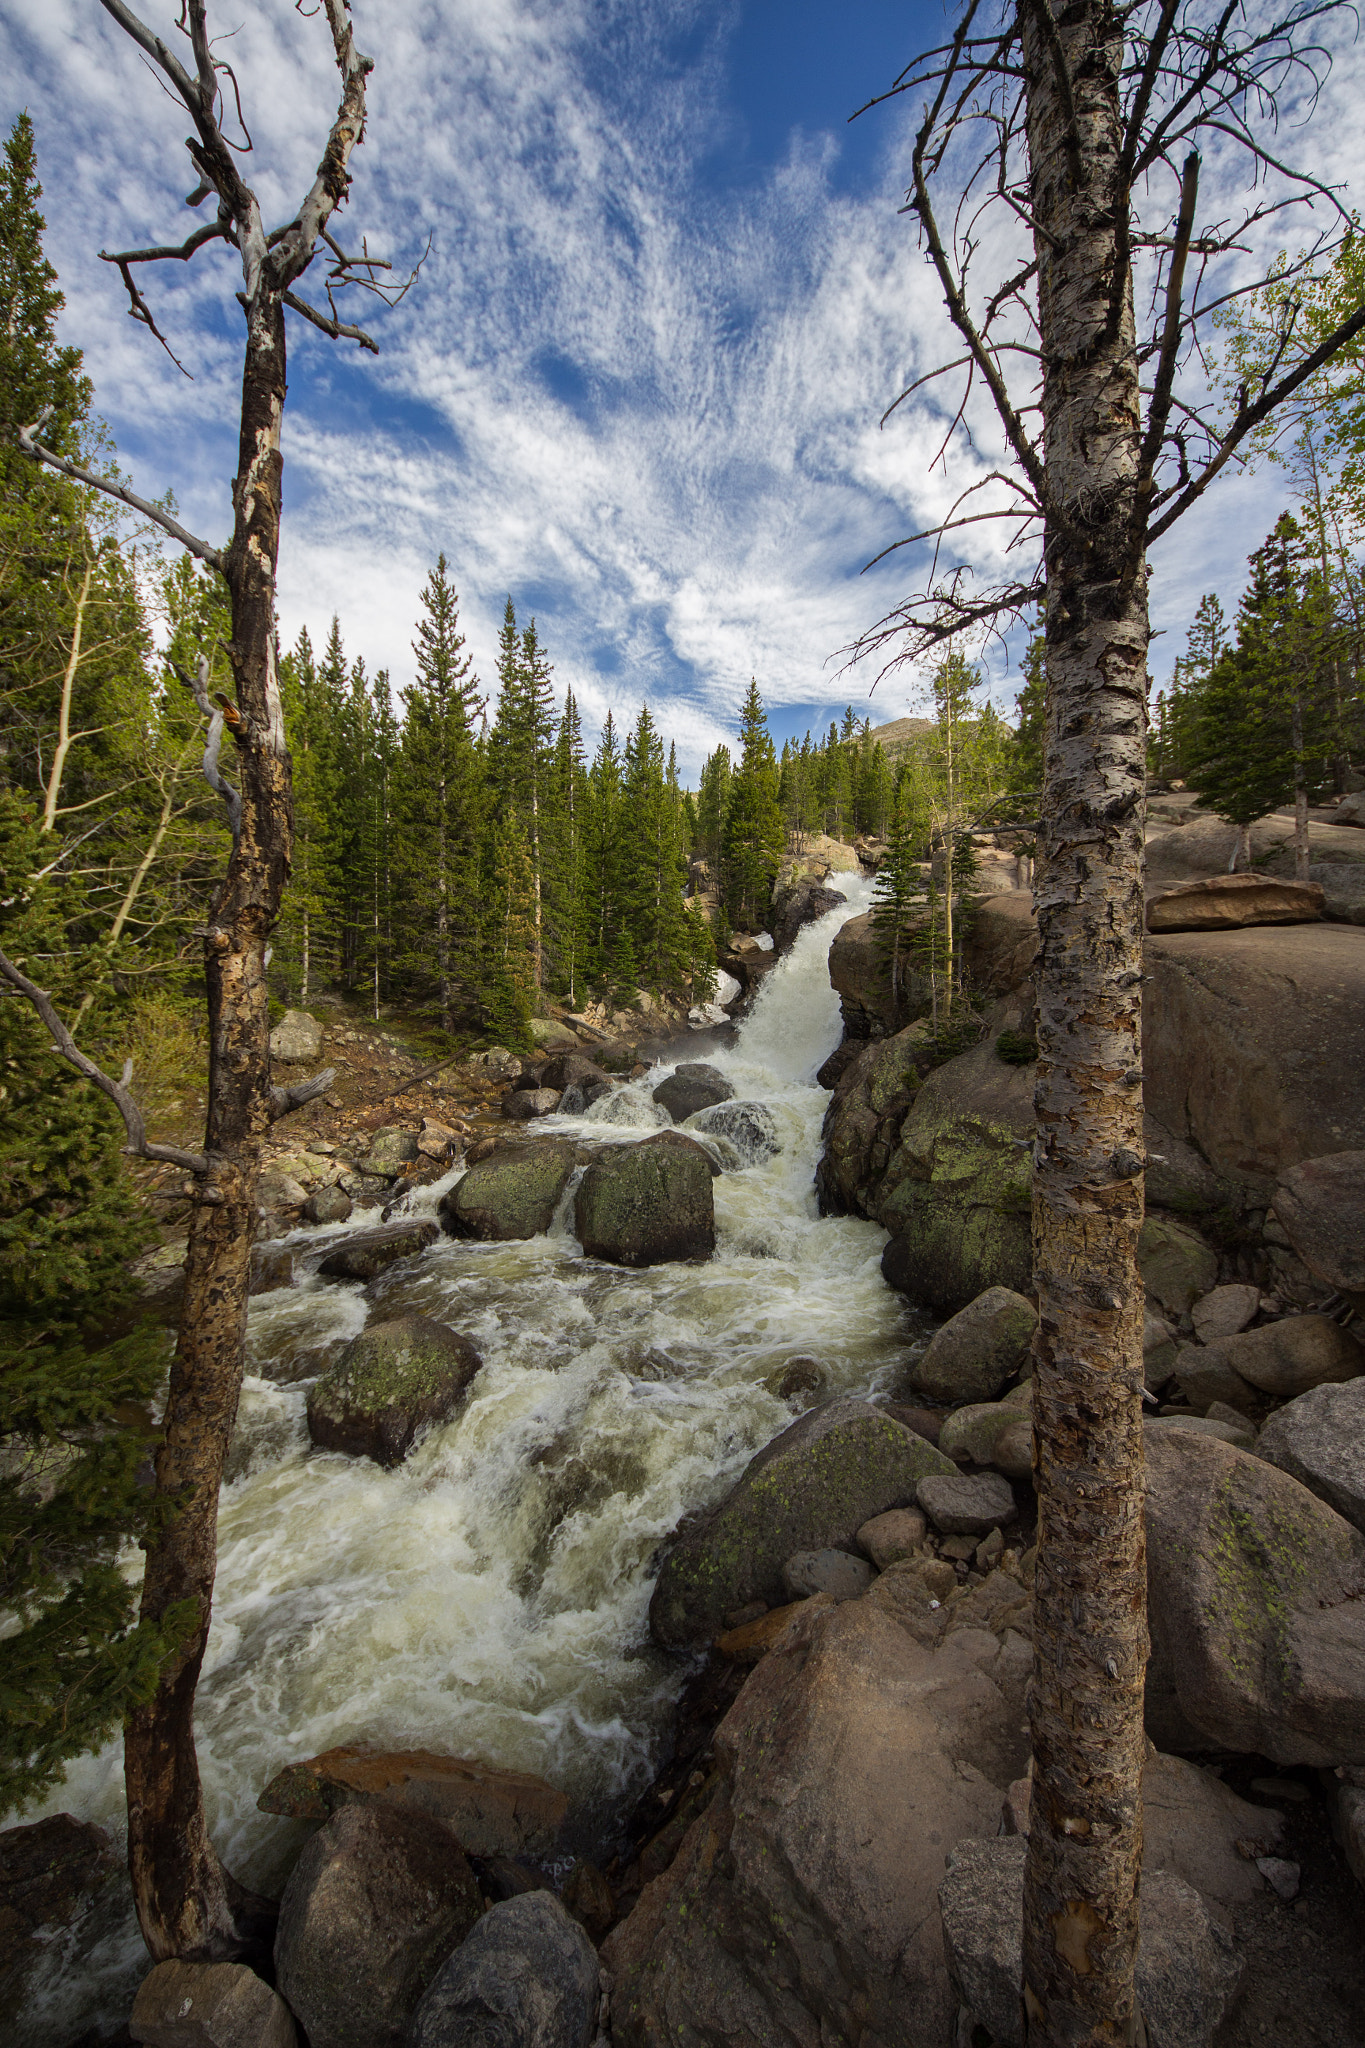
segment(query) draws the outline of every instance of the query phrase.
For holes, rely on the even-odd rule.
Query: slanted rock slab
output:
[[[643,1267],[673,1261],[710,1258],[716,1245],[711,1158],[697,1142],[676,1131],[665,1131],[641,1142],[612,1148],[589,1164],[575,1198],[575,1229],[586,1255],[624,1266]]]
[[[1304,1161],[1285,1174],[1275,1190],[1272,1210],[1292,1245],[1309,1270],[1335,1288],[1351,1293],[1365,1292],[1365,1151],[1346,1151]]]
[[[583,1929],[549,1890],[537,1890],[495,1904],[439,1970],[416,2008],[406,2048],[476,2048],[476,2044],[500,2044],[500,2048],[588,2048],[596,2032],[599,1992],[597,1954]]]
[[[685,1063],[678,1066],[674,1073],[653,1090],[652,1100],[666,1109],[676,1125],[703,1109],[734,1099],[735,1090],[717,1068],[704,1063]]]
[[[709,1641],[721,1630],[726,1614],[758,1598],[773,1607],[783,1603],[782,1565],[797,1549],[853,1548],[858,1530],[875,1515],[914,1503],[917,1484],[928,1473],[955,1475],[953,1463],[911,1431],[864,1401],[844,1398],[809,1411],[759,1452],[736,1484],[707,1516],[685,1528],[666,1555],[650,1606],[650,1629],[656,1641],[669,1648]]]
[[[481,1894],[466,1859],[446,1826],[428,1815],[389,1804],[342,1808],[306,1844],[284,1890],[274,1954],[278,1988],[308,2035],[309,2048],[400,2048],[421,1998],[443,1962],[474,1928],[481,1914]]]
[[[505,1146],[477,1162],[443,1198],[437,1208],[442,1225],[453,1236],[484,1241],[515,1241],[547,1232],[580,1157],[579,1149],[569,1140],[547,1139]]]
[[[129,2021],[131,2038],[149,2048],[296,2048],[297,2034],[291,2014],[283,1999],[246,1965],[233,1963],[202,1964],[171,1960],[158,1964],[140,1984]]]
[[[1147,898],[1146,926],[1152,933],[1235,930],[1251,926],[1305,924],[1320,920],[1324,910],[1324,893],[1319,884],[1294,882],[1249,874],[1229,874],[1186,883]]]
[[[986,1473],[968,1476],[955,1473],[950,1477],[929,1475],[919,1481],[916,1495],[919,1505],[938,1529],[945,1535],[985,1535],[992,1529],[1006,1526],[1017,1518],[1018,1511],[1010,1484],[998,1474]]]
[[[962,2005],[992,2036],[998,2048],[1024,2048],[1022,1988],[1022,1897],[1027,1838],[1007,1836],[960,1843],[951,1851],[939,1898],[948,1971]],[[1229,1933],[1210,1914],[1199,1892],[1169,1870],[1143,1871],[1141,1928],[1135,1983],[1150,2048],[1208,2048],[1238,1987],[1242,1968]]]
[[[409,1315],[371,1325],[349,1344],[336,1363],[311,1388],[306,1401],[310,1440],[321,1449],[367,1456],[386,1468],[402,1463],[421,1428],[450,1417],[483,1361],[468,1339],[425,1316]]]
[[[567,1798],[540,1778],[468,1759],[423,1752],[377,1752],[344,1745],[287,1767],[274,1777],[256,1801],[260,1810],[297,1819],[323,1820],[343,1806],[392,1804],[423,1813],[449,1827],[464,1848],[476,1856],[548,1856],[553,1852],[568,1808]]]
[[[1257,1446],[1260,1455],[1299,1481],[1365,1534],[1365,1377],[1347,1383],[1323,1385],[1297,1397],[1270,1417],[1261,1432]]]
[[[929,1399],[947,1404],[978,1403],[992,1400],[1022,1364],[1029,1350],[1038,1319],[1031,1301],[1004,1286],[987,1289],[939,1329],[909,1375],[914,1388]]]
[[[347,1237],[321,1261],[317,1271],[325,1277],[366,1281],[372,1280],[394,1263],[417,1255],[437,1239],[440,1233],[435,1223],[420,1220],[395,1223],[353,1233]]]

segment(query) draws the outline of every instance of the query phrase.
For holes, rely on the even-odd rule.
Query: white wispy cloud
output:
[[[317,640],[337,611],[351,652],[407,681],[418,592],[439,548],[451,561],[470,641],[487,679],[505,592],[538,617],[561,683],[573,685],[589,723],[649,696],[688,769],[727,732],[751,672],[773,706],[865,699],[869,678],[839,678],[834,658],[910,581],[904,556],[860,578],[862,562],[946,509],[968,472],[929,473],[943,421],[933,406],[905,405],[882,432],[877,418],[909,377],[955,349],[910,224],[898,216],[907,141],[899,112],[880,114],[885,147],[876,189],[850,198],[831,178],[833,139],[795,141],[787,162],[741,190],[718,189],[703,167],[724,123],[724,12],[694,0],[356,0],[357,40],[375,59],[370,124],[341,233],[406,264],[435,238],[418,286],[400,308],[370,320],[385,353],[358,359],[293,323],[280,605],[286,639],[305,623]],[[186,122],[95,0],[0,1],[11,57],[7,115],[26,102],[36,118],[51,249],[67,296],[66,333],[81,345],[127,466],[145,487],[173,486],[188,521],[215,537],[228,529],[240,337],[231,253],[221,249],[148,281],[160,322],[195,378],[188,384],[125,311],[121,284],[96,252],[188,233]],[[228,44],[257,146],[246,165],[272,217],[286,218],[310,179],[334,106],[326,27],[283,0],[254,0]],[[1236,590],[1243,557],[1274,517],[1275,486],[1240,485],[1236,515],[1202,513],[1157,567],[1155,608],[1172,625],[1204,586]],[[1320,160],[1349,178],[1358,146],[1350,126],[1317,116]],[[874,716],[898,716],[914,687],[895,681],[876,693]],[[160,0],[145,13],[174,45],[175,7]],[[976,464],[988,467],[992,429],[982,418]],[[686,64],[671,54],[692,30]]]

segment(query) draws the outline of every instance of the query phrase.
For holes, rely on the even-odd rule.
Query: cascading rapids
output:
[[[301,1831],[256,1810],[257,1793],[284,1763],[343,1742],[463,1753],[546,1776],[601,1825],[648,1781],[685,1668],[650,1646],[645,1619],[659,1547],[686,1512],[715,1499],[792,1414],[774,1390],[791,1355],[815,1354],[833,1391],[873,1392],[887,1383],[905,1352],[904,1311],[879,1276],[883,1232],[861,1220],[817,1218],[812,1182],[827,1096],[813,1077],[841,1031],[826,955],[840,923],[866,906],[869,884],[841,877],[848,904],[804,931],[769,976],[732,1049],[704,1055],[731,1080],[737,1100],[700,1113],[690,1127],[727,1159],[714,1187],[719,1244],[711,1262],[628,1272],[583,1260],[566,1201],[549,1236],[509,1245],[442,1241],[370,1287],[319,1280],[251,1305],[248,1372],[223,1500],[213,1629],[198,1696],[197,1739],[212,1834],[230,1869],[265,1889],[279,1883]],[[305,1387],[368,1318],[409,1310],[435,1315],[469,1335],[485,1361],[465,1409],[393,1471],[310,1448],[304,1421]],[[574,1118],[552,1117],[536,1128],[634,1143],[668,1121],[650,1094],[671,1067],[662,1066]],[[121,1754],[117,1745],[77,1763],[46,1809],[122,1824]],[[146,1964],[127,1928],[109,1948],[105,1978]],[[46,2039],[77,2031],[69,2002],[46,2010]],[[413,1206],[431,1208],[441,1187],[420,1191]]]

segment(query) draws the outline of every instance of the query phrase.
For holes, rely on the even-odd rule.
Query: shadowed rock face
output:
[[[952,1462],[911,1431],[865,1402],[848,1398],[812,1410],[759,1451],[733,1489],[703,1522],[685,1530],[666,1556],[650,1606],[650,1627],[656,1641],[671,1648],[707,1641],[721,1630],[726,1615],[756,1599],[775,1606],[783,1602],[782,1566],[796,1551],[855,1548],[857,1530],[877,1514],[913,1504],[919,1480],[929,1474],[956,1475]]]
[[[1365,1150],[1340,1152],[1303,1162],[1287,1172],[1274,1192],[1273,1213],[1308,1270],[1333,1287],[1348,1293],[1365,1293]]]
[[[548,1139],[539,1142],[503,1147],[477,1163],[441,1200],[437,1211],[445,1229],[453,1236],[484,1241],[511,1241],[546,1233],[581,1154],[571,1141]]]
[[[711,1159],[697,1142],[673,1130],[638,1143],[617,1147],[594,1160],[585,1173],[575,1199],[575,1228],[586,1255],[633,1268],[711,1256],[716,1246]]]
[[[308,1393],[307,1416],[310,1439],[322,1449],[367,1456],[386,1468],[402,1462],[421,1428],[449,1417],[483,1362],[467,1338],[424,1316],[408,1315],[370,1326],[355,1339]]]
[[[477,2042],[517,2048],[587,2048],[595,2033],[599,1999],[597,1954],[586,1934],[549,1890],[539,1889],[494,1905],[438,1973],[417,2008],[406,2048],[473,2048]]]

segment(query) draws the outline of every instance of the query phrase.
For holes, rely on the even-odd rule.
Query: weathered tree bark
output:
[[[1141,418],[1130,265],[1114,233],[1129,204],[1120,176],[1122,27],[1105,0],[1077,0],[1054,19],[1045,0],[1026,0],[1021,11],[1042,354],[1047,508],[1045,534],[1048,707],[1039,873],[1038,1068],[1033,1220],[1040,1323],[1033,1359],[1039,1548],[1030,1711],[1034,1764],[1023,1937],[1028,2039],[1065,2048],[1140,2040],[1133,1990],[1141,1836],[1142,1700],[1147,1653],[1141,1416],[1142,1292],[1134,1256],[1144,1207],[1140,1043],[1147,593],[1139,486]]]

